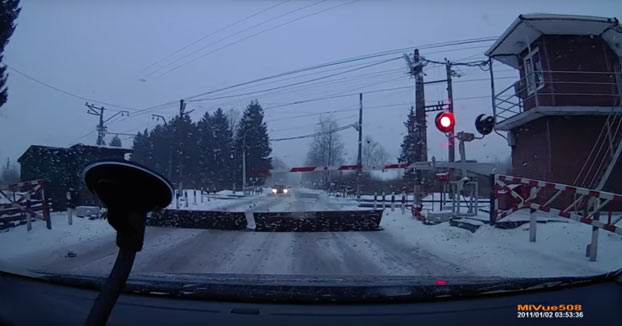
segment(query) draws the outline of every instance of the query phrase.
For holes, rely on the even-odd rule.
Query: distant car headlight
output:
[[[273,187],[272,192],[272,193],[276,194],[277,193],[277,189],[274,189]]]
[[[285,193],[288,193],[288,189],[283,189],[284,194]]]

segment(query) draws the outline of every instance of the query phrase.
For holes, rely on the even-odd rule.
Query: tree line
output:
[[[257,169],[268,169],[272,167],[271,150],[263,110],[258,101],[252,101],[245,109],[239,121],[235,122],[235,115],[227,115],[220,108],[211,114],[207,111],[198,122],[193,122],[188,114],[180,114],[164,124],[158,124],[154,129],[141,131],[134,137],[132,160],[153,169],[168,178],[176,187],[181,183],[184,188],[227,189],[242,189],[242,158],[245,151],[247,185],[262,185],[267,177],[253,172]]]

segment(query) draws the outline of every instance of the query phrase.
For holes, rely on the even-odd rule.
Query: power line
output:
[[[5,63],[4,65],[11,70],[20,75],[34,82],[66,95],[79,99],[87,101],[94,102],[105,105],[119,108],[127,110],[137,110],[137,109],[121,105],[106,102],[95,99],[85,97],[62,89],[42,81],[19,70]]]
[[[425,49],[451,46],[475,43],[488,42],[496,40],[498,37],[488,37],[486,38],[473,39],[465,40],[444,42],[398,49],[374,53],[370,54],[326,63],[298,69],[272,75],[232,85],[186,97],[185,100],[191,100],[195,98],[247,85],[263,81],[277,78],[302,72],[319,69],[351,62],[359,61],[408,51],[416,47],[420,49]]]
[[[448,47],[475,43],[479,43],[495,41],[498,37],[485,37],[473,39],[468,39],[440,42],[421,45],[384,51],[348,58],[307,67],[284,72],[259,78],[252,80],[224,87],[204,92],[184,98],[190,101],[195,98],[244,86],[264,81],[278,78],[303,72],[320,69],[352,62],[365,60],[389,55],[402,52],[409,51],[414,48],[425,49]],[[177,100],[164,103],[139,110],[135,113],[141,113],[173,103],[177,103]]]
[[[85,138],[91,135],[96,132],[98,131],[94,129],[83,135],[79,137],[68,143],[68,145],[72,145],[77,141],[81,139]]]
[[[316,75],[327,72],[347,69],[353,67],[358,67],[369,64],[369,62],[363,62],[345,66],[337,67],[320,71],[315,71],[305,74],[291,76],[277,80],[273,80],[253,85],[249,85],[245,87],[238,88],[238,91],[249,89],[271,84],[278,83],[288,80],[297,79],[310,76]],[[371,73],[364,74],[353,76],[354,77],[359,77],[378,74],[380,73],[395,72],[405,69],[403,68],[393,68],[395,69],[390,69],[378,71]],[[384,60],[379,60],[374,62],[380,62]],[[345,77],[349,79],[353,77]],[[230,95],[225,93],[224,95]]]
[[[263,109],[268,110],[283,107],[302,104],[311,102],[327,100],[331,99],[347,97],[352,96],[358,95],[362,92],[357,92],[355,93],[351,93],[339,95],[329,96],[317,98],[303,100],[286,103],[278,105],[271,106]],[[412,86],[404,86],[400,87],[396,87],[376,90],[368,91],[364,91],[361,93],[368,94],[391,91],[396,90],[408,89],[412,89]]]
[[[335,79],[331,79],[330,81],[318,81],[296,86],[279,89],[260,94],[261,98],[271,97],[285,92],[289,95],[302,90],[307,94],[313,91],[318,87],[328,87],[335,84],[341,86],[341,85],[362,79],[370,79],[369,76],[376,75],[377,78],[381,75],[388,75],[387,72],[391,73],[394,76],[386,76],[390,79],[384,79],[379,82],[376,82],[369,84],[358,85],[354,87],[351,87],[344,91],[338,91],[326,96],[337,95],[356,90],[360,92],[361,89],[371,86],[392,82],[403,79],[403,76],[395,77],[395,74],[390,71],[386,71],[384,72],[379,72]],[[248,97],[242,98],[222,103],[214,104],[214,108],[228,105],[232,103],[239,103],[248,99]]]
[[[261,10],[227,25],[209,33],[194,41],[189,43],[166,56],[154,62],[145,68],[140,71],[142,72],[147,71],[152,67],[160,63],[165,61],[186,49],[208,38],[211,36],[252,18],[270,10],[282,5],[292,0],[285,0],[269,7]]]
[[[397,60],[402,59],[402,57],[395,57],[390,59],[351,69],[340,72],[327,75],[293,83],[279,86],[262,90],[233,95],[216,97],[210,98],[200,98],[196,100],[196,96],[191,98],[195,98],[192,102],[228,98],[250,95],[289,87],[303,84],[328,78],[347,73],[364,69],[381,64]]]
[[[304,90],[305,94],[307,94],[315,88],[329,86],[334,84],[343,85],[343,84],[365,79],[370,79],[370,77],[380,77],[384,75],[388,77],[392,76],[389,80],[385,80],[376,83],[357,86],[354,89],[358,90],[362,87],[366,87],[378,84],[386,83],[392,81],[403,78],[402,76],[395,78],[395,72],[404,69],[390,69],[363,74],[343,77],[329,80],[330,81],[319,81],[307,83],[303,85],[289,87],[284,89],[270,91],[260,95],[262,98],[274,96],[286,92],[290,95],[300,90]],[[239,103],[246,100],[248,97],[240,98],[240,99],[217,103],[212,105],[214,109],[234,103]],[[337,93],[343,93],[342,91]],[[235,96],[241,95],[239,94]]]
[[[229,38],[240,34],[246,31],[251,30],[257,27],[280,18],[291,14],[300,11],[327,1],[328,0],[321,0],[311,4],[292,10],[249,27],[220,39],[214,42],[210,43],[187,55],[183,56],[180,60],[195,54],[213,45]],[[172,68],[157,76],[159,78],[184,66],[213,53],[243,41],[250,38],[296,21],[312,15],[306,15],[283,24],[277,25],[272,28],[263,30],[223,46],[215,49]],[[316,13],[319,13],[327,10],[323,10]],[[341,4],[336,7],[343,5]]]
[[[283,78],[279,80],[275,80],[269,81],[265,83],[243,87],[239,90],[250,89],[258,86],[276,83],[286,80],[301,78],[301,77],[306,76],[316,75],[320,73],[331,71],[344,69],[350,67],[358,66],[368,64],[366,63],[356,63],[358,64],[351,65],[344,67],[340,67],[329,69],[324,70],[319,72],[313,72],[306,74],[296,76],[292,76],[287,78]],[[476,47],[470,47],[451,50],[448,51],[460,51],[468,49],[478,48],[482,48],[482,46],[478,46]],[[441,51],[437,51],[429,52],[430,54],[442,52],[447,52],[448,50],[443,50]],[[402,68],[396,68],[398,69],[385,70],[388,71],[399,71],[404,69]],[[377,74],[375,72],[368,75]],[[350,79],[348,78],[341,78],[344,79]],[[441,66],[434,66],[437,67]]]
[[[269,139],[269,140],[274,142],[298,139],[309,138],[322,135],[333,133],[341,131],[348,129],[352,127],[352,125],[348,125],[346,126],[341,127],[325,132],[321,132],[310,134],[300,136],[288,137],[283,138]]]
[[[292,130],[298,130],[304,127],[313,126],[318,124],[316,123],[304,123],[306,124],[299,125],[292,127],[276,129],[270,129],[269,132],[272,133],[287,131]],[[355,115],[350,115],[333,119],[332,120],[336,121],[340,121],[348,119],[352,119],[358,117],[358,114],[353,114]]]

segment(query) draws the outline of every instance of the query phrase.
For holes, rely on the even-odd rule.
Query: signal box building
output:
[[[596,188],[622,194],[622,166],[620,158],[622,149],[622,76],[621,72],[622,40],[622,27],[616,18],[600,18],[599,16],[539,15],[520,15],[485,53],[493,61],[509,66],[518,71],[520,79],[508,87],[494,90],[493,98],[496,130],[507,132],[512,156],[512,175],[588,188]]]

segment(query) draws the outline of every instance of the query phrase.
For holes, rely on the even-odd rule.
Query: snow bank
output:
[[[380,225],[399,241],[415,245],[443,259],[451,262],[471,271],[476,275],[487,276],[522,277],[546,277],[591,275],[613,271],[622,267],[622,237],[616,234],[600,230],[597,261],[589,262],[586,256],[586,246],[591,240],[591,226],[568,220],[537,224],[537,238],[535,243],[529,242],[529,225],[527,224],[515,229],[499,229],[483,224],[475,233],[443,223],[436,225],[425,225],[415,220],[408,214],[402,215],[399,211],[393,212],[386,210]],[[541,220],[551,220],[546,216],[539,216]]]
[[[16,227],[3,230],[0,234],[0,262],[5,263],[10,262],[11,260],[49,249],[82,244],[98,238],[107,237],[114,241],[115,232],[106,220],[101,219],[91,220],[84,218],[73,217],[73,225],[68,225],[67,216],[65,212],[52,212],[51,216],[52,230],[47,229],[45,221],[37,220],[32,223],[32,231],[27,231],[26,225]]]

